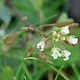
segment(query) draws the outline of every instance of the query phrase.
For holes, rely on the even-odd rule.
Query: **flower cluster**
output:
[[[72,55],[70,54],[72,53],[67,50],[62,50],[62,51],[58,48],[52,48],[51,53],[52,51],[52,55],[51,56],[55,59],[59,58],[57,57],[62,57],[64,61],[68,60],[70,55]]]
[[[78,40],[79,39],[74,37],[76,36],[70,35],[72,36],[68,36],[67,39],[68,43],[71,44],[77,44]],[[70,33],[69,28],[70,27],[66,26],[61,28],[60,32],[62,35],[66,35]]]
[[[68,60],[71,53],[72,52],[67,51],[69,50],[64,50],[62,51],[58,48],[52,48],[51,53],[52,51],[52,55],[51,56],[55,59],[59,58],[57,57],[62,57],[64,61]],[[44,51],[45,46],[45,42],[43,41],[41,41],[37,43],[37,47],[40,51]]]
[[[78,38],[76,38],[76,37],[72,35],[70,36],[65,36],[68,35],[70,33],[69,28],[70,27],[66,26],[61,28],[60,29],[57,33],[57,31],[54,31],[51,33],[52,35],[51,34],[52,38],[51,39],[57,42],[57,41],[62,40],[62,41],[67,40],[68,43],[71,44],[77,44],[78,42]],[[70,55],[71,55],[71,52],[67,50],[62,50],[56,47],[53,47],[51,50],[51,54],[52,52],[51,56],[55,59],[59,58],[57,57],[62,57],[64,61],[68,60]],[[44,51],[45,45],[45,41],[41,41],[37,43],[37,47],[40,51]],[[55,44],[55,43],[54,42],[54,44]]]
[[[60,31],[57,32],[55,31],[52,32],[53,40],[57,42],[57,41],[62,40],[63,41],[68,40],[66,41],[70,44],[77,44],[78,40],[79,39],[74,36],[75,35],[67,36],[66,38],[66,34],[67,35],[70,33],[69,28],[68,26],[64,26],[66,27],[62,27],[60,30]]]

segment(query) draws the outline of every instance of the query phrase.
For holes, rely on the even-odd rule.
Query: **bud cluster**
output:
[[[59,31],[55,31],[51,32],[52,40],[56,42],[63,40],[62,41],[68,40],[66,41],[70,44],[77,44],[78,42],[78,38],[77,38],[73,35],[68,36],[68,35],[70,32],[69,27],[67,26],[63,27],[61,27]],[[51,56],[55,59],[59,58],[57,57],[62,57],[64,61],[68,60],[70,55],[71,55],[71,52],[67,50],[62,50],[56,47],[53,47],[51,50],[51,54],[52,52]],[[40,51],[44,51],[45,46],[45,42],[46,41],[42,40],[41,41],[37,43],[37,47]],[[54,42],[54,44],[55,44],[55,43]]]

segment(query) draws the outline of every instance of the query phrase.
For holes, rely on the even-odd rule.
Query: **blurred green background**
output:
[[[34,43],[39,41],[41,38],[41,36],[40,35],[35,33],[36,32],[31,32],[31,33],[20,30],[21,27],[24,27],[29,25],[25,23],[25,18],[33,25],[38,28],[38,26],[45,24],[58,23],[65,21],[71,21],[80,22],[80,14],[78,9],[74,9],[77,5],[80,10],[80,4],[76,4],[80,2],[79,0],[75,3],[72,2],[77,1],[75,0],[70,0],[0,0],[0,80],[80,80],[80,42],[76,45],[74,47],[67,44],[61,42],[56,44],[57,46],[63,49],[66,49],[72,52],[72,53],[69,60],[68,61],[64,61],[60,58],[56,60],[55,61],[52,57],[51,59],[50,52],[51,46],[46,48],[43,54],[38,54],[38,50],[37,50],[35,45],[34,47],[34,52],[29,56],[32,57],[28,60],[24,60],[25,56],[26,58],[26,53],[28,53],[28,48],[33,45],[34,45]],[[71,34],[77,36],[75,37],[80,37],[80,27],[74,27],[70,29]],[[45,27],[42,31],[47,34],[48,33],[53,30],[57,28],[55,27],[49,28],[49,26],[47,27]],[[55,79],[56,75],[58,75],[59,72],[60,76],[58,76],[58,79]],[[72,3],[75,5],[74,6],[74,7],[68,5]],[[62,71],[60,71],[62,64],[63,66],[63,67]],[[6,38],[7,34],[8,35],[10,34],[12,35]],[[70,11],[73,11],[75,14],[70,13]],[[50,62],[55,62],[52,64],[48,63]],[[37,57],[40,60],[36,60]],[[69,79],[65,78],[68,77]],[[76,17],[77,15],[78,17],[78,18]],[[33,35],[34,33],[34,37]],[[46,58],[45,56],[46,54]]]

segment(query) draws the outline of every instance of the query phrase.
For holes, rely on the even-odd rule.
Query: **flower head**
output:
[[[40,51],[44,51],[45,43],[44,41],[41,41],[37,43],[37,47]]]
[[[70,55],[71,55],[71,52],[67,51],[68,50],[63,50],[61,53],[62,58],[63,56],[64,61],[68,60]]]
[[[67,41],[71,44],[77,44],[78,40],[79,39],[74,37],[76,36],[69,36],[67,39]]]
[[[50,55],[55,59],[58,59],[56,58],[61,57],[60,50],[59,48],[52,48],[51,52],[54,54]]]
[[[53,39],[54,40],[57,42],[58,42],[60,37],[61,37],[61,34],[57,33],[54,32]]]
[[[67,26],[63,27],[62,27],[60,31],[60,32],[62,35],[66,35],[69,34],[69,27]]]

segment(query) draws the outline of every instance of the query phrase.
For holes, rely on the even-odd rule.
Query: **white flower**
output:
[[[61,34],[55,33],[57,34],[53,37],[53,41],[54,39],[57,43],[58,42],[60,37],[61,37]]]
[[[54,36],[58,33],[55,31],[53,31],[51,32],[52,36]]]
[[[37,43],[37,48],[41,51],[43,51],[45,46],[45,42],[43,41],[41,41]]]
[[[62,35],[66,35],[69,34],[69,27],[67,26],[63,27],[62,27],[60,31],[60,32]]]
[[[51,52],[54,54],[50,55],[55,59],[58,59],[56,58],[61,57],[60,50],[59,48],[52,48]]]
[[[71,44],[77,44],[78,42],[78,38],[75,38],[75,36],[69,36],[67,39],[67,41]]]
[[[66,38],[64,36],[61,36],[60,38],[63,42]]]
[[[67,51],[68,50],[63,50],[61,53],[62,58],[63,56],[64,61],[68,60],[70,55],[71,55],[71,52]]]

